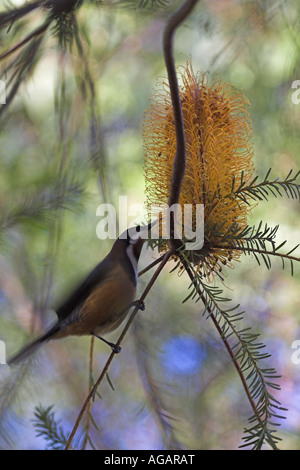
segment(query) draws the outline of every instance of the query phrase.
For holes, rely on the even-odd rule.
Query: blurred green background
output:
[[[56,315],[51,310],[70,288],[100,261],[111,247],[111,241],[96,238],[97,206],[105,201],[118,206],[119,195],[128,196],[130,203],[144,204],[142,120],[157,79],[166,75],[162,51],[162,32],[167,19],[181,2],[171,2],[159,8],[135,8],[132,2],[86,2],[77,13],[78,25],[95,90],[94,102],[88,90],[84,97],[79,85],[87,69],[75,48],[62,59],[55,37],[48,33],[35,68],[0,119],[0,198],[1,220],[0,287],[0,339],[5,342],[7,357],[51,323]],[[98,430],[92,423],[90,433],[94,447],[102,449],[169,449],[178,446],[189,449],[236,449],[241,443],[242,432],[252,412],[238,375],[211,321],[202,316],[203,307],[190,301],[182,305],[189,283],[188,278],[172,273],[166,268],[147,298],[146,311],[139,313],[123,344],[122,352],[112,363],[108,373],[115,390],[105,379],[99,390],[101,397],[92,404],[92,414]],[[242,89],[250,101],[254,132],[255,166],[261,180],[271,166],[273,177],[285,178],[290,169],[300,169],[300,106],[292,103],[292,82],[300,78],[300,6],[298,1],[272,1],[203,0],[177,33],[175,43],[176,63],[183,66],[190,56],[194,70],[224,79]],[[267,362],[281,374],[281,390],[275,394],[288,411],[279,431],[282,438],[281,449],[300,449],[300,364],[292,363],[293,341],[300,340],[299,268],[296,264],[294,276],[275,259],[270,271],[249,257],[241,257],[234,270],[227,270],[224,292],[245,310],[245,325],[258,332],[272,355]],[[70,338],[47,344],[30,363],[14,371],[1,364],[0,433],[3,449],[44,449],[48,443],[42,437],[37,437],[33,422],[35,406],[54,406],[55,415],[67,434],[72,428],[89,388],[89,338]],[[249,224],[257,224],[261,219],[272,226],[280,224],[278,241],[288,240],[286,252],[298,243],[300,231],[299,201],[271,198],[254,209]],[[51,202],[62,184],[70,184],[70,210],[53,209]],[[95,342],[93,377],[98,377],[110,352],[104,344]],[[23,19],[21,32],[27,31],[39,22],[39,13]],[[1,51],[13,45],[9,32],[2,30],[0,37]],[[141,269],[158,255],[147,249],[141,257]],[[100,142],[97,155],[92,156],[91,139],[95,131]],[[139,289],[141,293],[151,275],[151,271],[140,278]],[[35,214],[34,206],[45,200],[45,211]],[[63,69],[65,87],[64,106],[60,94]],[[0,78],[5,81],[5,62],[0,62]],[[92,109],[97,115],[97,124],[91,127]],[[78,435],[84,432],[84,418]],[[1,12],[7,2],[0,1]],[[110,338],[119,338],[116,331]]]

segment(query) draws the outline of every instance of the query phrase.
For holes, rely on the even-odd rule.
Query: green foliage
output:
[[[0,218],[0,240],[10,230],[18,225],[28,221],[50,228],[55,219],[57,210],[78,210],[78,199],[82,192],[82,188],[75,182],[70,182],[64,181],[59,184],[56,183],[45,188],[40,188],[33,194],[23,194],[18,197],[18,201],[13,205],[15,207],[3,208]]]
[[[296,182],[297,178],[299,177],[300,171],[296,172],[292,177],[293,170],[290,170],[285,179],[281,180],[278,177],[274,180],[268,180],[272,169],[270,167],[263,181],[259,183],[257,181],[259,176],[256,176],[248,185],[245,181],[243,171],[242,173],[240,182],[237,182],[235,177],[233,176],[231,193],[225,197],[238,197],[244,202],[248,203],[247,198],[258,201],[268,200],[270,194],[276,197],[285,195],[292,199],[298,199],[300,203],[300,184]]]
[[[243,447],[250,447],[254,450],[262,449],[265,444],[269,444],[275,451],[281,438],[275,434],[279,425],[278,420],[284,418],[279,412],[286,411],[272,393],[272,390],[278,391],[281,387],[272,380],[280,377],[274,368],[265,367],[261,363],[271,356],[261,351],[266,347],[263,343],[257,341],[258,335],[251,332],[249,327],[238,328],[239,323],[244,319],[244,311],[239,311],[239,305],[225,309],[221,305],[232,300],[224,297],[222,289],[204,283],[201,271],[197,272],[189,261],[189,257],[182,250],[181,255],[182,266],[191,272],[190,277],[192,281],[190,285],[191,291],[183,302],[193,298],[197,303],[200,299],[205,306],[203,314],[212,319],[231,357],[240,376],[247,395],[254,412],[249,419],[250,427],[245,429],[244,443]],[[248,226],[242,229],[236,223],[225,232],[221,226],[210,227],[209,233],[214,240],[212,244],[206,236],[206,249],[229,249],[239,250],[244,254],[253,255],[260,266],[262,259],[268,269],[271,269],[271,257],[281,257],[283,268],[287,259],[290,263],[293,275],[293,262],[300,259],[292,256],[298,245],[285,254],[279,251],[287,242],[276,244],[276,236],[279,226],[272,228],[260,222],[257,227]],[[269,194],[281,197],[285,195],[294,199],[300,199],[300,187],[296,180],[300,173],[298,171],[293,177],[291,170],[284,180],[277,179],[272,181],[268,180],[271,170],[269,170],[261,183],[257,183],[257,176],[247,185],[242,176],[239,185],[233,177],[231,193],[227,197],[239,197],[248,204],[247,198],[261,201],[267,198]],[[176,267],[180,267],[180,261]]]
[[[224,233],[222,233],[222,227],[214,227],[211,233],[218,240],[214,245],[215,248],[228,249],[228,248],[240,251],[247,255],[253,255],[259,266],[262,260],[267,269],[271,269],[271,257],[279,257],[282,262],[282,267],[285,268],[285,262],[288,261],[290,265],[291,273],[293,276],[294,268],[294,262],[300,259],[291,255],[299,247],[299,243],[288,252],[284,254],[279,251],[288,241],[285,241],[277,245],[276,240],[276,235],[280,226],[278,225],[272,228],[260,221],[257,227],[253,226],[246,226],[243,230],[237,225],[232,226]]]
[[[55,418],[55,413],[53,410],[53,405],[46,407],[41,406],[43,405],[38,405],[35,409],[34,414],[35,418],[33,421],[36,432],[36,437],[42,437],[46,440],[47,444],[47,449],[54,450],[63,450],[67,442],[68,438],[64,431],[62,425],[61,427]]]
[[[170,4],[170,0],[120,0],[117,2],[121,5],[125,7],[132,8],[132,7],[137,8],[159,8],[164,7]]]
[[[40,31],[46,30],[47,24],[43,24],[42,28],[38,28],[38,29],[30,41],[28,45],[24,47],[14,60],[9,63],[4,70],[4,75],[9,77],[7,84],[7,90],[6,105],[10,105],[19,90],[20,86],[30,78],[36,67],[41,56],[41,47],[44,39],[42,34],[39,34]],[[2,107],[0,109],[0,118],[8,109],[8,107]]]
[[[279,384],[269,380],[280,378],[275,369],[261,366],[261,362],[269,358],[270,354],[261,351],[266,347],[263,343],[257,341],[259,335],[251,332],[251,327],[237,327],[243,319],[244,311],[239,311],[239,305],[225,309],[220,306],[232,300],[223,296],[223,291],[219,288],[205,284],[197,273],[193,272],[194,279],[191,285],[193,299],[201,300],[205,306],[203,314],[212,319],[220,334],[221,338],[228,350],[242,380],[245,390],[255,413],[248,419],[251,426],[245,430],[245,446],[251,446],[253,450],[261,449],[266,442],[276,451],[279,437],[275,435],[276,430],[272,427],[280,425],[272,419],[285,418],[277,414],[278,410],[283,411],[287,410],[280,406],[280,402],[272,395],[272,390],[279,390]]]
[[[74,36],[78,42],[80,41],[79,36],[79,32],[76,17],[73,12],[69,13],[62,14],[57,17],[52,29],[53,37],[57,38],[59,46],[66,50],[71,50],[74,40]]]
[[[262,449],[266,443],[274,450],[278,449],[277,444],[282,439],[276,435],[277,427],[281,424],[277,421],[286,417],[279,413],[286,410],[272,392],[280,390],[279,386],[273,379],[280,378],[275,369],[264,365],[266,360],[270,358],[270,354],[261,351],[267,346],[258,340],[259,335],[251,332],[251,328],[238,325],[244,320],[244,311],[239,310],[239,305],[227,308],[221,307],[232,300],[224,296],[221,288],[204,283],[201,269],[196,271],[190,260],[192,256],[192,252],[185,252],[182,246],[180,254],[180,259],[172,271],[180,269],[189,272],[191,281],[189,294],[184,298],[183,303],[189,300],[200,301],[204,304],[203,316],[212,319],[223,341],[239,374],[254,413],[249,419],[249,427],[245,429],[244,444],[240,447],[250,447],[254,450]],[[298,248],[299,244],[286,253],[281,253],[280,249],[288,242],[276,243],[276,236],[279,229],[279,224],[272,228],[260,221],[257,227],[249,225],[242,229],[236,223],[225,231],[222,225],[210,227],[206,224],[204,229],[205,233],[209,233],[213,242],[206,236],[203,249],[204,257],[207,250],[222,249],[238,250],[247,255],[253,255],[259,266],[262,260],[267,268],[271,269],[271,258],[277,257],[281,258],[283,269],[287,260],[290,264],[292,276],[294,271],[293,263],[300,259],[291,255]],[[267,200],[270,194],[276,197],[286,196],[293,199],[300,199],[300,186],[297,182],[300,171],[293,175],[292,169],[284,179],[269,180],[270,168],[262,182],[257,182],[257,176],[247,185],[242,174],[239,184],[233,177],[231,193],[224,197],[239,197],[243,202],[248,204],[250,200],[260,201]],[[151,246],[161,246],[162,240],[150,243]],[[216,272],[219,278],[223,280],[222,276]],[[215,197],[220,197],[217,191]]]

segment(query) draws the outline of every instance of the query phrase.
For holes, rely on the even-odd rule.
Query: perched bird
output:
[[[117,239],[108,255],[94,269],[80,285],[76,288],[62,305],[56,311],[59,320],[43,335],[25,347],[17,354],[8,361],[8,365],[14,364],[25,358],[44,343],[51,339],[57,339],[72,335],[93,335],[110,345],[114,352],[118,353],[120,349],[100,336],[115,330],[124,320],[129,309],[133,304],[144,310],[144,304],[138,301],[134,301],[136,293],[137,279],[138,274],[137,267],[139,258],[145,238],[141,236],[141,231],[148,228],[139,226],[127,230]]]

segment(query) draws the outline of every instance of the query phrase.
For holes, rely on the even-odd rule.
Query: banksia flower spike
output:
[[[267,268],[271,268],[271,258],[281,258],[283,268],[288,261],[293,275],[293,263],[300,259],[292,254],[299,244],[287,253],[280,252],[285,242],[278,245],[275,240],[278,226],[272,228],[260,222],[257,227],[248,225],[247,220],[254,205],[272,195],[276,197],[285,195],[290,198],[300,200],[300,186],[297,181],[300,172],[295,173],[291,170],[285,179],[269,179],[271,169],[260,183],[254,173],[251,121],[249,115],[249,101],[234,86],[224,83],[220,80],[210,84],[207,75],[196,77],[189,62],[180,72],[179,99],[181,103],[185,142],[185,152],[180,148],[179,154],[176,139],[174,115],[169,89],[167,83],[153,96],[150,108],[145,114],[144,125],[144,135],[146,202],[151,218],[155,213],[153,208],[158,207],[157,215],[160,225],[160,238],[157,243],[158,248],[176,259],[177,265],[186,272],[191,282],[189,288],[190,292],[183,302],[191,298],[202,301],[205,314],[210,317],[218,331],[242,380],[245,391],[253,410],[253,416],[249,419],[250,427],[245,430],[244,445],[260,450],[265,442],[275,449],[280,438],[276,436],[273,427],[279,425],[272,418],[280,419],[284,417],[277,414],[278,410],[285,410],[272,394],[272,389],[279,390],[278,384],[269,380],[278,378],[276,370],[269,367],[260,367],[261,362],[270,356],[266,353],[260,353],[264,343],[257,342],[258,335],[249,332],[249,328],[238,328],[238,322],[243,319],[244,312],[239,310],[239,305],[226,307],[231,300],[224,296],[221,288],[208,284],[218,277],[223,280],[222,270],[224,265],[232,267],[242,254],[254,256],[259,265],[262,259]],[[170,211],[168,207],[170,190],[174,187],[173,174],[177,170],[178,154],[185,160],[185,170],[179,198],[180,216],[185,213],[186,205],[192,208],[193,217],[192,224],[194,233],[197,222],[197,208],[200,203],[204,209],[204,218],[201,222],[204,234],[203,244],[195,249],[187,249],[188,238],[185,233],[185,219],[175,215],[173,234],[182,234],[182,244],[175,246],[164,238],[168,231]]]
[[[186,169],[179,202],[183,213],[185,204],[191,205],[194,213],[197,204],[204,204],[204,244],[202,248],[189,254],[189,259],[210,281],[218,272],[219,276],[224,264],[231,266],[231,261],[239,258],[241,252],[233,249],[230,239],[232,230],[243,229],[247,226],[247,217],[252,205],[231,193],[234,181],[243,179],[246,185],[253,179],[254,166],[252,161],[253,151],[251,142],[252,128],[248,110],[250,102],[232,86],[219,81],[209,85],[207,75],[196,77],[189,62],[181,73],[180,93],[186,141]],[[154,95],[150,108],[145,114],[144,127],[145,176],[146,182],[147,208],[167,203],[170,189],[176,146],[175,128],[171,102],[167,85],[164,83],[163,89]],[[168,249],[168,244],[166,240],[160,246],[161,251]],[[227,241],[224,248],[224,236]],[[220,249],[221,238],[223,242]]]

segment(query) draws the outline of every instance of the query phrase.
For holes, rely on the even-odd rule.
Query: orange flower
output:
[[[233,227],[246,228],[247,218],[251,206],[236,196],[233,190],[233,181],[241,181],[250,182],[253,177],[254,167],[252,160],[253,152],[251,141],[252,128],[248,110],[249,104],[247,99],[231,85],[218,81],[209,86],[207,76],[196,77],[189,62],[186,67],[181,74],[180,92],[186,140],[186,169],[179,202],[182,207],[186,204],[192,204],[194,209],[199,204],[204,204],[204,228],[205,240],[203,249],[189,253],[189,258],[203,273],[210,281],[216,273],[221,271],[223,265],[239,258],[241,252],[230,247],[230,234]],[[168,202],[173,166],[176,150],[176,139],[172,107],[168,86],[164,83],[162,89],[155,94],[151,102],[151,107],[144,115],[144,142],[147,207]],[[165,251],[168,247],[168,241],[159,246]],[[218,247],[223,236],[222,248]],[[226,247],[223,246],[226,233]]]

